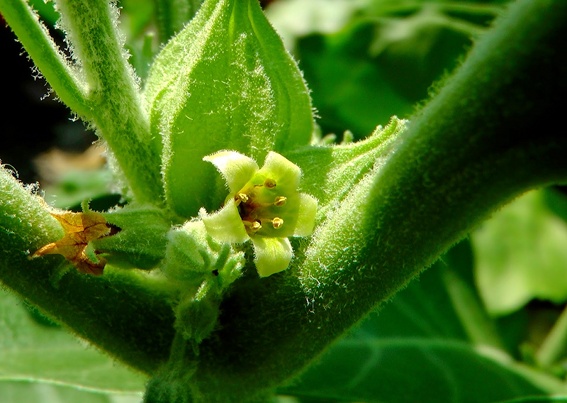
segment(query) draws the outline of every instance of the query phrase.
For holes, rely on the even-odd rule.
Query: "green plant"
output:
[[[147,377],[146,402],[269,400],[275,390],[300,397],[371,401],[408,400],[420,393],[382,382],[391,367],[412,375],[410,386],[429,379],[432,366],[420,354],[419,343],[394,345],[388,352],[400,352],[397,363],[386,357],[367,362],[376,379],[358,368],[343,388],[334,386],[332,367],[351,368],[353,358],[380,351],[381,338],[367,335],[374,322],[365,322],[327,354],[320,365],[293,380],[372,311],[403,289],[396,299],[430,306],[434,313],[422,319],[431,327],[444,311],[440,335],[426,346],[456,378],[446,388],[465,395],[461,398],[440,388],[432,391],[429,400],[448,395],[455,401],[500,400],[565,392],[561,381],[548,373],[562,359],[566,331],[561,319],[529,366],[512,360],[521,356],[502,336],[482,305],[473,280],[469,245],[465,242],[448,251],[500,207],[530,189],[562,183],[567,179],[567,138],[545,126],[549,119],[559,115],[567,78],[562,47],[566,31],[567,3],[547,0],[513,2],[477,42],[455,72],[442,80],[408,121],[394,117],[366,138],[352,143],[349,132],[338,145],[318,133],[309,92],[301,74],[255,0],[206,0],[193,19],[196,3],[156,1],[160,41],[167,44],[153,55],[152,37],[128,43],[133,56],[130,64],[119,33],[117,6],[104,0],[84,2],[58,0],[56,4],[72,55],[68,58],[56,47],[30,7],[23,0],[0,0],[0,11],[59,99],[95,130],[108,149],[113,172],[120,185],[123,206],[94,213],[84,201],[81,213],[55,212],[4,168],[0,171],[1,244],[0,277],[3,284],[55,321]],[[435,3],[403,3],[388,12],[403,14],[413,10],[431,24]],[[451,13],[485,13],[496,9],[448,4]],[[388,318],[395,308],[386,306],[378,318],[379,333],[388,334]],[[429,26],[418,18],[410,26],[420,33]],[[369,31],[363,23],[352,28],[355,36]],[[419,283],[409,282],[432,264]],[[472,31],[473,24],[460,24],[457,29]],[[376,40],[371,49],[388,46]],[[351,102],[344,94],[338,105]],[[329,47],[341,49],[340,39]],[[414,330],[415,339],[427,333]]]

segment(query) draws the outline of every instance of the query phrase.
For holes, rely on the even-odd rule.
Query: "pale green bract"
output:
[[[269,152],[261,169],[253,159],[234,151],[220,151],[202,159],[215,165],[227,182],[229,190],[224,206],[218,211],[209,215],[204,208],[200,210],[200,216],[210,236],[219,242],[242,243],[251,240],[254,246],[255,256],[254,262],[260,277],[266,277],[284,270],[288,267],[293,256],[293,250],[288,237],[293,236],[309,236],[313,232],[318,201],[310,195],[300,193],[298,189],[301,177],[300,168],[276,152]]]

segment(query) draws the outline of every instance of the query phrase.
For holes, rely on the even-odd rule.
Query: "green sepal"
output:
[[[167,235],[167,244],[165,258],[160,266],[162,271],[168,279],[176,283],[183,293],[195,293],[198,287],[205,281],[213,279],[220,294],[234,281],[240,276],[245,262],[244,253],[235,251],[229,244],[216,242],[208,233],[202,221],[189,221],[181,227],[171,229]]]
[[[151,122],[151,129],[156,147],[162,149],[163,175],[167,203],[176,214],[187,218],[194,217],[202,206],[209,210],[217,209],[224,200],[224,187],[213,167],[202,160],[205,156],[223,149],[235,150],[262,162],[270,149],[281,152],[309,144],[314,127],[311,103],[307,88],[296,64],[285,49],[280,39],[268,22],[256,0],[207,0],[188,26],[169,42],[156,58],[148,79],[144,95]]]
[[[176,310],[176,318],[175,327],[185,340],[193,341],[197,344],[210,335],[217,325],[220,308],[221,296],[214,284],[210,281],[205,281],[194,296],[189,296],[180,302]]]
[[[218,243],[208,234],[202,221],[190,221],[181,227],[172,229],[167,236],[168,240],[166,251],[166,256],[161,266],[161,270],[170,281],[175,284],[179,293],[178,302],[174,309],[176,318],[175,326],[178,333],[182,335],[184,339],[193,341],[196,346],[213,331],[217,323],[219,312],[219,307],[223,294],[235,280],[241,276],[245,260],[243,252],[236,252],[228,243]]]
[[[108,223],[114,227],[112,231],[117,233],[91,242],[95,250],[104,257],[107,263],[122,268],[135,268],[147,270],[152,269],[164,259],[167,240],[166,236],[172,225],[165,215],[164,211],[150,205],[129,205],[103,214]]]
[[[200,231],[200,225],[196,222],[190,222],[181,227],[171,229],[167,235],[168,241],[165,258],[161,266],[161,269],[168,279],[176,282],[183,283],[183,287],[197,288],[203,281],[207,273],[210,273],[211,258],[207,250],[206,231]]]

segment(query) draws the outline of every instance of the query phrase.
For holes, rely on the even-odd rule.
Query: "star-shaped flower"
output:
[[[201,208],[200,215],[210,236],[221,242],[242,243],[250,239],[253,243],[255,252],[255,265],[260,276],[265,277],[286,269],[294,255],[288,236],[309,236],[313,231],[317,206],[317,201],[311,196],[298,191],[301,174],[300,168],[276,152],[269,152],[261,169],[254,160],[235,151],[220,151],[202,159],[215,165],[227,182],[229,189],[229,194],[222,209],[212,214],[208,214]]]

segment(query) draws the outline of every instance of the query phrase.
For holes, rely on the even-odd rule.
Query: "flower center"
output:
[[[277,185],[274,179],[268,178],[261,184],[248,184],[237,193],[234,198],[240,216],[248,234],[250,236],[255,234],[265,226],[270,224],[273,229],[280,229],[284,224],[284,220],[277,215],[277,210],[286,204],[287,198],[281,195],[277,195]]]

